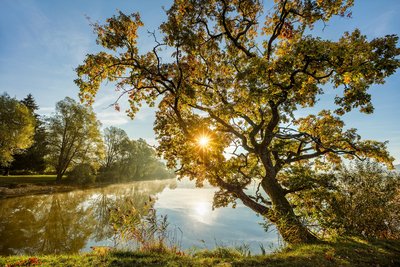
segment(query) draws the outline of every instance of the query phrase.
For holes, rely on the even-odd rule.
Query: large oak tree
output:
[[[146,53],[139,53],[136,30],[143,24],[138,13],[128,15],[121,13],[108,19],[106,25],[94,24],[98,43],[109,51],[88,55],[83,64],[77,68],[81,99],[91,104],[103,80],[114,82],[121,92],[128,95],[131,108],[128,115],[134,116],[144,101],[151,106],[159,99],[155,125],[160,154],[167,160],[170,167],[177,167],[179,175],[194,178],[199,186],[206,180],[221,189],[215,194],[214,207],[225,206],[238,200],[276,225],[284,240],[290,243],[313,242],[316,238],[293,211],[290,195],[307,187],[306,179],[292,180],[284,174],[298,165],[309,166],[315,170],[328,168],[340,162],[343,156],[351,159],[368,157],[391,165],[393,159],[387,151],[385,143],[361,139],[355,129],[346,129],[340,116],[354,109],[370,114],[373,110],[368,89],[372,84],[380,84],[399,67],[397,36],[391,35],[370,40],[358,30],[347,32],[337,41],[324,40],[309,33],[314,24],[327,21],[334,16],[348,16],[353,0],[276,0],[273,9],[264,9],[262,2],[257,0],[175,0],[167,14],[167,19],[160,27],[162,39],[155,37],[155,47]],[[295,110],[305,107],[314,107],[320,97],[329,86],[336,90],[337,95],[334,100],[337,108],[297,118]],[[257,190],[252,195],[246,188],[255,182]]]

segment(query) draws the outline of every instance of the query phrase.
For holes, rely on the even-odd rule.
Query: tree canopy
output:
[[[315,237],[302,223],[293,210],[290,195],[308,186],[304,180],[287,182],[287,171],[299,165],[309,166],[315,170],[325,170],[339,164],[343,158],[372,158],[391,166],[393,159],[387,151],[385,143],[362,139],[355,129],[346,127],[340,116],[355,109],[367,114],[374,112],[368,88],[374,84],[380,84],[399,67],[397,36],[391,35],[370,40],[357,29],[346,33],[337,41],[323,39],[312,35],[315,23],[325,23],[335,16],[349,16],[353,0],[276,0],[272,9],[265,10],[261,0],[227,0],[175,0],[167,14],[167,20],[160,26],[161,38],[154,34],[155,48],[140,54],[138,47],[138,30],[143,24],[138,13],[128,15],[121,13],[108,19],[106,25],[94,24],[98,44],[108,50],[87,56],[83,64],[78,67],[76,83],[80,88],[80,98],[91,104],[103,81],[113,82],[120,91],[129,97],[130,109],[128,113],[132,118],[144,102],[152,106],[159,100],[154,128],[159,142],[158,152],[168,161],[168,166],[178,168],[178,174],[196,180],[199,186],[206,180],[221,189],[215,194],[214,207],[225,206],[239,199],[247,206],[275,224],[285,241],[292,243],[315,241]],[[332,101],[336,104],[335,110],[325,110],[300,118],[295,111],[301,108],[314,107],[329,86],[338,93]],[[257,191],[252,195],[246,190],[252,184],[256,184]]]
[[[0,95],[0,166],[9,166],[13,159],[13,155],[21,152],[32,145],[35,126],[35,119],[31,111],[24,105],[15,99],[6,94]]]
[[[71,98],[67,97],[56,104],[56,111],[54,115],[49,118],[47,127],[48,135],[48,148],[49,152],[47,156],[48,161],[56,171],[57,175],[57,181],[60,181],[67,170],[77,164],[84,164],[86,163],[98,168],[98,162],[103,156],[103,143],[99,129],[100,123],[97,119],[95,114],[91,108],[81,105]]]

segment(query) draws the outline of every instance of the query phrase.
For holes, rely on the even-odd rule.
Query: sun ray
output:
[[[203,135],[199,137],[197,141],[198,145],[203,148],[205,148],[209,146],[210,142],[210,138],[208,136],[204,135]]]

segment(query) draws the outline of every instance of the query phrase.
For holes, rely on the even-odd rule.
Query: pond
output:
[[[208,186],[201,188],[195,188],[194,183],[187,180],[178,181],[173,179],[169,180],[144,181],[112,185],[106,187],[54,194],[29,196],[0,200],[0,255],[29,254],[71,253],[90,251],[92,246],[116,246],[116,239],[109,221],[109,213],[110,209],[126,204],[128,199],[138,209],[152,195],[156,200],[154,206],[158,215],[167,215],[170,231],[174,231],[177,243],[182,249],[199,248],[206,248],[211,249],[217,245],[224,246],[233,246],[248,245],[252,253],[260,253],[260,243],[267,251],[272,250],[280,245],[279,236],[274,229],[266,232],[260,224],[265,221],[239,202],[235,209],[229,207],[212,210],[212,200],[215,188]]]

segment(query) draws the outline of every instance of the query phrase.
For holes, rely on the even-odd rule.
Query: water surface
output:
[[[156,197],[155,207],[158,215],[167,215],[170,223],[170,230],[176,234],[178,243],[183,249],[194,248],[212,248],[218,245],[232,246],[244,244],[249,245],[253,253],[260,253],[259,244],[271,250],[278,245],[278,236],[276,231],[266,232],[260,224],[264,220],[239,202],[235,209],[229,207],[212,210],[212,198],[216,189],[211,187],[195,188],[193,183],[186,180],[180,181],[172,180],[149,181],[112,185],[102,188],[90,189],[57,194],[29,196],[0,200],[0,255],[26,254],[73,253],[84,251],[89,251],[91,246],[115,246],[117,241],[109,221],[109,210],[126,204],[128,199],[136,208],[141,208],[151,195]]]

